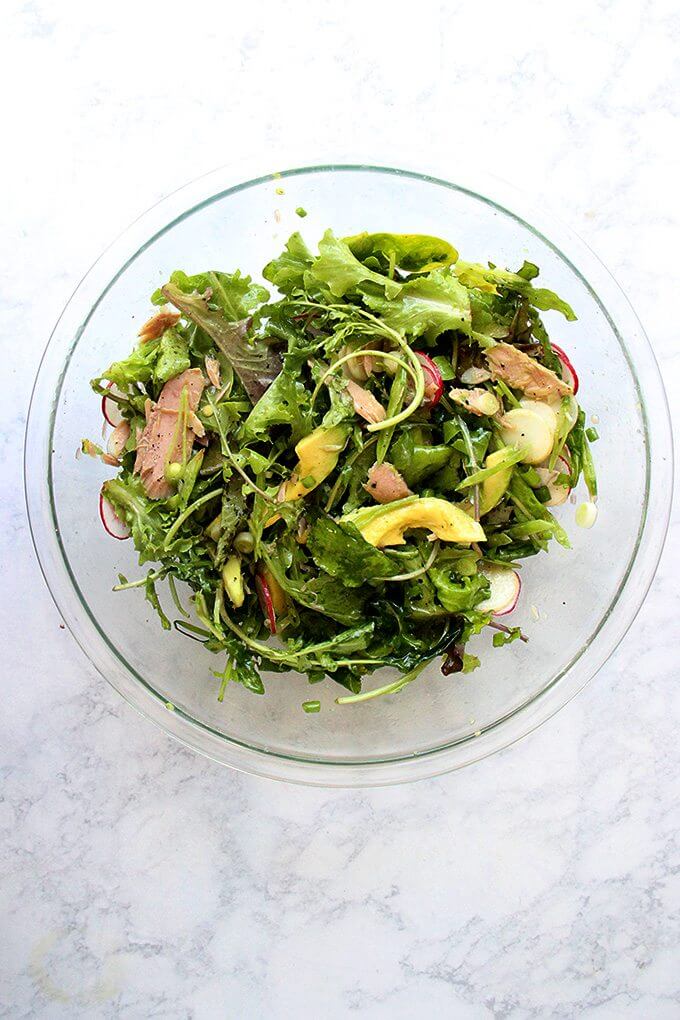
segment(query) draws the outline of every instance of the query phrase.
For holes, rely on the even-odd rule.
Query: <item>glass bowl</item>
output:
[[[665,536],[672,491],[671,431],[663,386],[649,343],[626,298],[590,250],[560,223],[534,209],[507,185],[476,176],[469,186],[411,172],[373,166],[338,165],[301,168],[233,184],[221,169],[181,189],[143,215],[106,251],[79,286],[57,324],[39,369],[26,430],[25,485],[34,543],[48,586],[69,628],[94,665],[129,703],[189,746],[226,765],[268,777],[328,786],[388,784],[434,775],[466,765],[515,741],[554,714],[594,675],[627,631],[651,582]],[[138,577],[133,543],[113,540],[102,529],[98,514],[99,485],[111,471],[93,459],[75,457],[82,436],[96,439],[102,427],[100,405],[88,381],[113,360],[126,354],[150,310],[149,295],[174,269],[239,268],[255,276],[296,228],[315,243],[328,225],[340,236],[364,231],[422,232],[449,238],[466,258],[517,268],[525,258],[541,266],[540,281],[570,302],[579,317],[573,324],[550,312],[545,317],[551,337],[568,351],[581,379],[580,400],[601,434],[594,448],[600,487],[599,518],[591,531],[577,528],[571,503],[557,511],[573,542],[571,551],[558,547],[523,563],[523,594],[511,620],[525,630],[530,642],[494,649],[487,634],[474,640],[483,665],[473,674],[442,677],[437,663],[400,694],[346,707],[334,704],[339,688],[329,680],[312,688],[297,674],[271,675],[264,698],[230,685],[222,703],[217,701],[219,659],[176,631],[164,632],[140,591],[111,592],[118,573]],[[323,705],[318,716],[302,713],[301,702],[318,697]],[[309,211],[304,220],[295,215],[297,206]]]

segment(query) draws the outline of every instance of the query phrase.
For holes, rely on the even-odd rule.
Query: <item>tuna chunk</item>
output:
[[[210,356],[206,356],[205,361],[206,373],[211,384],[216,388],[220,388],[220,365],[218,360]]]
[[[346,388],[353,402],[355,411],[357,414],[369,423],[376,423],[382,421],[386,418],[386,412],[384,408],[371,392],[358,385],[355,381],[349,380],[346,384]]]
[[[183,428],[179,419],[182,391],[186,388],[189,413],[187,417],[190,421],[198,406],[205,385],[203,375],[199,369],[191,369],[183,372],[165,384],[155,405],[148,401],[146,412],[147,423],[139,438],[134,471],[139,474],[148,496],[153,499],[167,498],[175,491],[165,478],[166,464],[182,460],[183,449],[190,456],[195,437],[194,431],[187,425]]]
[[[371,467],[368,473],[368,480],[364,488],[377,502],[383,504],[404,498],[412,494],[400,473],[389,463],[376,464]]]
[[[573,389],[552,371],[515,347],[504,343],[500,343],[484,352],[494,379],[500,379],[510,386],[522,391],[529,397],[540,400],[571,395]]]
[[[139,331],[138,336],[143,344],[159,337],[169,328],[175,325],[180,318],[180,313],[171,310],[167,306],[145,322]]]

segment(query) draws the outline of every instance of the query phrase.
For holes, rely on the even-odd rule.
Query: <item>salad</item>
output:
[[[547,551],[552,541],[569,547],[568,535],[551,511],[566,501],[582,476],[590,498],[576,510],[578,523],[593,524],[597,489],[590,444],[597,437],[576,400],[578,377],[566,353],[549,339],[540,314],[552,310],[573,321],[574,311],[552,291],[534,285],[539,269],[528,261],[516,272],[461,260],[452,244],[432,236],[379,233],[340,238],[327,230],[314,254],[298,232],[262,271],[273,292],[239,272],[175,273],[150,299],[159,309],[143,326],[131,356],[110,365],[92,383],[111,429],[106,450],[85,439],[82,450],[118,470],[102,487],[99,510],[107,530],[118,539],[131,536],[146,574],[132,581],[120,575],[116,590],[141,589],[167,630],[173,625],[220,655],[218,698],[231,682],[264,694],[263,673],[295,670],[313,683],[329,678],[345,689],[336,700],[343,705],[397,692],[439,658],[443,675],[473,670],[480,660],[465,650],[470,636],[489,629],[494,648],[527,636],[501,620],[518,602],[521,560]],[[367,684],[366,676],[386,666],[398,672],[387,683]],[[189,599],[178,592],[177,581],[189,585]],[[318,712],[318,699],[302,706]]]

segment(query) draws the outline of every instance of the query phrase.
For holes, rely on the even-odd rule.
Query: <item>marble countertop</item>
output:
[[[298,163],[301,143],[320,162],[330,158],[389,160],[470,159],[530,191],[568,221],[602,257],[631,298],[656,349],[673,406],[680,400],[676,305],[680,161],[680,15],[676,0],[575,0],[570,4],[424,4],[406,20],[394,4],[354,2],[151,5],[7,0],[0,43],[4,152],[0,167],[0,306],[7,376],[0,414],[0,617],[3,637],[0,826],[0,1017],[339,1018],[356,1014],[377,1020],[443,1015],[462,1020],[489,1018],[677,1018],[680,1014],[680,885],[678,531],[671,532],[656,580],[632,631],[592,684],[552,721],[516,746],[459,774],[403,787],[352,792],[297,788],[236,774],[191,754],[134,713],[94,671],[61,624],[32,555],[21,490],[21,441],[32,380],[49,331],[79,278],[109,240],[150,204],[194,176],[246,154],[280,166]]]

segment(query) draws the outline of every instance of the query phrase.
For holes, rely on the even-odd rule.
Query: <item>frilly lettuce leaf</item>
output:
[[[369,292],[367,287],[363,295],[364,303],[389,326],[401,333],[415,337],[425,334],[432,339],[445,330],[468,329],[471,319],[470,299],[467,289],[449,271],[435,270],[427,275],[397,285],[398,289],[391,299]]]
[[[152,380],[160,348],[160,338],[138,345],[127,358],[113,363],[99,376],[93,381],[93,385],[108,380],[123,389],[138,382],[146,383]]]
[[[335,237],[331,230],[327,230],[319,244],[319,255],[313,262],[305,275],[305,282],[315,283],[325,287],[336,297],[341,297],[364,282],[370,281],[377,284],[388,298],[398,295],[401,285],[380,273],[370,270],[356,258],[345,241]]]
[[[489,582],[482,574],[460,576],[445,567],[433,567],[429,572],[429,576],[435,588],[438,600],[447,611],[455,614],[464,613],[473,609],[489,595]]]
[[[312,263],[313,257],[299,232],[295,232],[289,238],[282,254],[267,264],[263,271],[263,277],[284,293],[289,293],[303,287],[304,273]]]
[[[557,310],[570,322],[577,319],[570,305],[549,289],[534,287],[530,281],[538,275],[538,269],[534,264],[525,262],[518,274],[495,267],[486,267],[480,264],[463,262],[458,261],[453,270],[460,281],[468,288],[475,288],[488,293],[495,293],[498,287],[506,288],[524,296],[532,306],[542,311]]]
[[[102,375],[93,381],[94,385],[105,380],[114,384],[124,390],[137,383],[156,383],[159,388],[166,382],[191,366],[188,342],[176,328],[169,328],[161,336],[153,340],[140,343],[127,358],[110,365]]]

